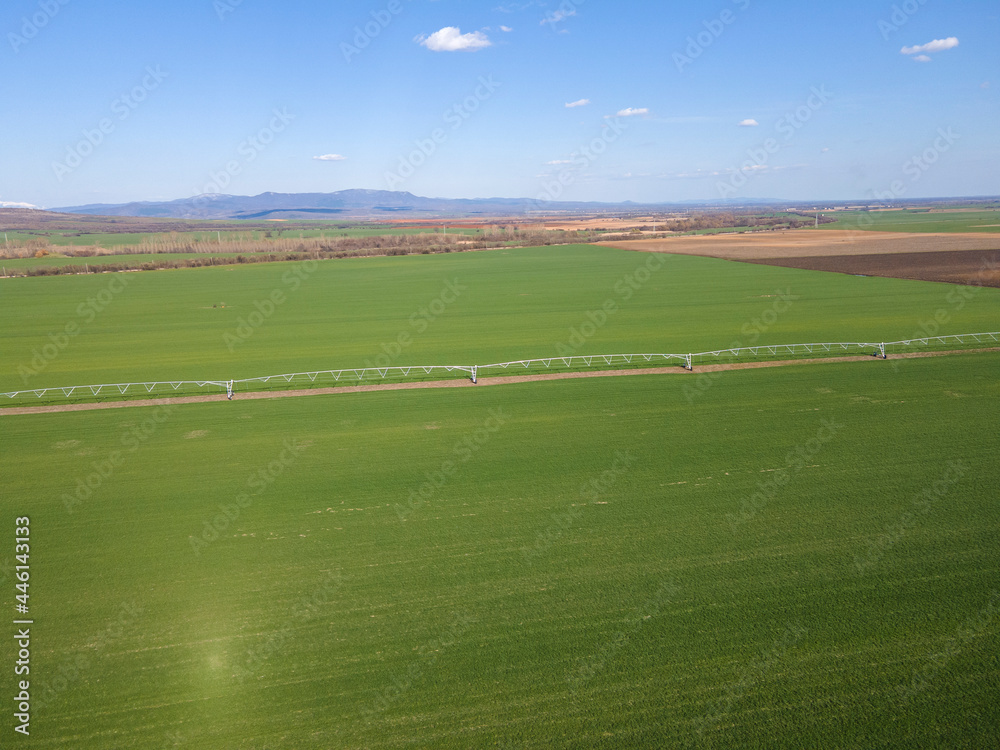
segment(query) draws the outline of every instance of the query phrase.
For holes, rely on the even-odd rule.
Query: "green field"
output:
[[[995,746],[1000,739],[998,629],[1000,625],[996,482],[1000,401],[995,354],[956,358],[799,367],[729,373],[693,404],[683,396],[685,376],[620,378],[422,392],[343,395],[104,412],[4,417],[4,526],[13,532],[15,515],[31,518],[34,711],[31,746],[46,747],[264,747],[864,747]],[[117,468],[78,503],[73,486],[120,450]],[[456,464],[449,480],[407,503],[448,461]],[[766,499],[748,502],[760,483],[784,473],[785,481]],[[919,506],[913,498],[941,480],[942,495]]]
[[[835,223],[821,224],[820,229],[840,229],[902,232],[963,233],[970,232],[993,233],[1000,232],[1000,211],[939,211],[925,212],[902,209],[900,210],[864,212],[848,211],[824,214],[829,217],[835,217],[839,220]]]
[[[23,415],[0,412],[0,522],[10,535],[0,559],[0,601],[14,617],[15,518],[30,517],[31,739],[15,738],[28,748],[779,747],[993,747],[1000,744],[1000,503],[997,499],[1000,401],[997,352],[741,370],[363,393]],[[0,389],[168,378],[225,378],[376,364],[460,364],[572,353],[678,352],[760,344],[873,340],[997,330],[1000,290],[795,270],[688,256],[654,256],[591,245],[137,273],[0,280]],[[0,690],[14,698],[14,639],[8,636]],[[23,370],[50,343],[59,351],[32,375]],[[262,322],[239,332],[255,310]]]
[[[0,341],[3,347],[0,392],[52,386],[193,379],[225,380],[294,372],[379,365],[470,364],[552,356],[569,351],[580,354],[706,351],[739,345],[844,341],[889,341],[928,334],[997,331],[1000,291],[978,287],[961,294],[951,285],[812,272],[686,256],[656,256],[593,246],[562,246],[409,257],[333,260],[107,275],[7,279],[0,282],[5,304],[0,309]],[[600,328],[592,323],[609,300],[616,307]],[[49,359],[32,362],[42,352],[57,354]],[[933,323],[938,313],[947,316],[943,324]],[[573,337],[585,327],[590,337]]]

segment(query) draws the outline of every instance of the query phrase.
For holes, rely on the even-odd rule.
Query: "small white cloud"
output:
[[[573,102],[567,103],[565,105],[566,108],[574,108],[588,105],[592,102],[588,99],[580,99]]]
[[[564,10],[559,9],[551,13],[551,14],[541,21],[541,25],[558,23],[568,17],[576,16],[576,9]]]
[[[649,112],[648,108],[630,108],[632,107],[618,111],[615,116],[620,117],[628,117],[632,116],[645,115]]]
[[[829,147],[825,147],[821,149],[821,153],[826,153],[830,151],[830,149]]]
[[[512,28],[504,25],[500,25],[500,30],[504,32],[512,32],[513,30]]]
[[[415,38],[418,43],[434,52],[473,51],[491,46],[492,43],[485,34],[479,31],[462,34],[458,27],[445,27],[429,36],[421,35]]]
[[[745,119],[739,122],[739,127],[754,127],[759,126],[759,122],[754,119],[750,118],[749,119]]]
[[[990,88],[991,85],[989,81],[984,81],[980,86],[980,88],[985,90]]]
[[[949,37],[945,39],[937,39],[925,44],[908,47],[904,46],[900,52],[905,55],[912,55],[926,53],[935,53],[951,49],[959,45],[959,40],[955,37]]]
[[[341,161],[346,160],[345,156],[338,154],[326,154],[324,155],[317,156],[311,157],[315,160],[326,161]]]
[[[918,55],[913,58],[915,61],[924,63],[933,61],[931,60],[933,59],[926,55]]]
[[[546,161],[546,165],[553,166],[560,165],[564,165],[573,163],[572,160],[555,160],[547,162]]]

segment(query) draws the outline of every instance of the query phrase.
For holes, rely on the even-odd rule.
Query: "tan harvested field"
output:
[[[830,230],[789,230],[785,231],[722,235],[703,235],[654,240],[630,240],[597,244],[629,250],[697,255],[752,263],[854,274],[1000,287],[1000,236],[974,234],[928,234],[857,232]]]
[[[869,232],[854,232],[841,230],[804,229],[745,233],[739,234],[691,235],[664,239],[628,240],[598,244],[627,249],[708,256],[734,260],[751,260],[817,256],[933,252],[963,250],[1000,250],[1000,235]]]
[[[541,220],[531,225],[540,229],[573,231],[594,229],[599,230],[620,230],[629,229],[634,227],[651,225],[658,222],[662,224],[665,220],[646,216],[626,219],[606,217],[582,218],[552,218]],[[670,218],[670,221],[677,221],[680,217]]]

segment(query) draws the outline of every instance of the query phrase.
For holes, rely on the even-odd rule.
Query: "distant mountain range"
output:
[[[352,189],[329,193],[295,193],[291,194],[268,192],[255,196],[242,196],[211,194],[164,202],[135,202],[123,204],[97,204],[49,209],[57,212],[96,215],[196,219],[252,219],[259,220],[339,218],[351,219],[393,216],[411,218],[547,215],[566,213],[624,211],[632,213],[648,209],[665,210],[667,204],[538,201],[524,198],[451,199],[419,197],[408,192]],[[686,202],[675,206],[690,206],[693,202]]]
[[[155,202],[146,201],[121,204],[96,204],[46,209],[53,212],[106,216],[216,220],[244,219],[261,221],[272,220],[335,219],[349,220],[398,218],[407,219],[514,217],[602,214],[638,215],[676,211],[781,208],[821,209],[836,206],[894,206],[996,202],[996,197],[900,199],[890,202],[853,199],[835,201],[764,199],[689,200],[659,203],[542,201],[526,198],[447,199],[421,197],[408,192],[358,189],[351,189],[330,193],[282,193],[268,192],[253,196],[209,194],[171,201]],[[0,207],[37,208],[27,203],[0,202]]]

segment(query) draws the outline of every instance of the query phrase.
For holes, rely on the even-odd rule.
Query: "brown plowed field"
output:
[[[792,230],[779,232],[690,236],[656,240],[631,240],[598,244],[629,250],[697,255],[746,262],[812,270],[1000,287],[1000,235],[966,234],[921,234],[824,230]]]
[[[786,267],[873,276],[947,282],[958,284],[972,284],[981,286],[1000,287],[1000,250],[957,250],[905,253],[895,253],[860,255],[838,255],[789,258],[775,258],[747,260],[749,262]]]

